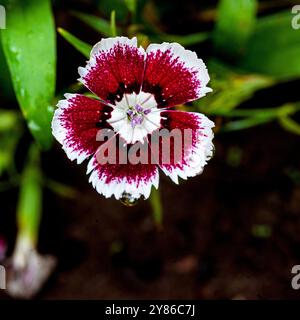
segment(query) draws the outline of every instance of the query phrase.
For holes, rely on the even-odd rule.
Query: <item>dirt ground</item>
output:
[[[82,168],[70,164],[59,149],[53,156],[53,163],[57,156],[62,164],[57,173],[58,178],[64,176],[81,191],[77,199],[64,201],[48,193],[45,203],[45,216],[43,222],[41,245],[47,252],[54,252],[60,259],[59,270],[42,294],[41,298],[121,298],[226,299],[243,298],[247,299],[298,298],[300,293],[291,289],[291,268],[300,261],[299,215],[300,201],[300,186],[293,183],[287,174],[299,164],[298,138],[282,131],[274,124],[246,132],[218,137],[216,141],[216,155],[202,175],[176,186],[166,179],[161,179],[161,190],[164,209],[164,230],[158,230],[153,222],[149,205],[143,201],[134,208],[127,208],[118,202],[101,198],[88,184]],[[242,149],[241,165],[237,168],[225,163],[226,151],[233,147]],[[269,225],[271,234],[266,238],[257,237],[252,230],[257,225]],[[260,143],[252,143],[260,138]]]

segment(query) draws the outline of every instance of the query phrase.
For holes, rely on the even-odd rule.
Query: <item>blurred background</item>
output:
[[[300,7],[294,7],[298,1],[278,0],[266,1],[244,0],[197,1],[145,0],[89,0],[59,1],[39,0],[5,0],[0,3],[6,10],[6,29],[1,30],[0,61],[0,262],[7,270],[7,290],[0,290],[0,298],[83,299],[131,298],[136,299],[298,299],[300,295],[291,285],[291,268],[300,262],[300,28]],[[145,47],[151,42],[177,42],[194,51],[206,62],[211,78],[210,86],[215,91],[198,101],[177,108],[202,112],[215,121],[215,154],[201,175],[176,185],[161,174],[159,192],[153,192],[149,201],[139,201],[134,207],[127,207],[118,201],[100,196],[88,182],[85,165],[77,165],[68,160],[60,145],[52,140],[50,124],[56,104],[65,92],[87,92],[77,82],[77,67],[85,64],[91,47],[102,38],[115,35],[137,36],[140,43]]]

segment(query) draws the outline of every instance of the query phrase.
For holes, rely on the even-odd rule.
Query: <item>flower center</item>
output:
[[[136,125],[140,125],[142,124],[144,120],[144,116],[150,113],[152,111],[149,109],[144,109],[140,104],[136,104],[133,108],[133,106],[129,106],[127,111],[126,113],[129,121],[130,121],[132,127],[133,129]]]
[[[112,126],[113,130],[121,136],[125,140],[127,144],[133,144],[138,141],[143,142],[146,137],[161,126],[160,122],[161,122],[160,110],[157,108],[157,104],[155,98],[152,94],[143,92],[142,91],[138,93],[125,94],[121,101],[117,102],[111,113],[111,117],[107,121]]]

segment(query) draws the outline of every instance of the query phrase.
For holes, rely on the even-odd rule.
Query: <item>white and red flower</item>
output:
[[[207,87],[209,76],[205,65],[194,52],[185,49],[176,43],[150,44],[146,51],[141,47],[137,47],[137,38],[129,39],[125,37],[117,37],[102,40],[93,47],[90,58],[85,68],[79,67],[80,80],[98,99],[78,94],[65,94],[66,99],[59,102],[52,123],[53,134],[62,145],[68,157],[80,163],[86,159],[91,157],[88,167],[88,174],[90,173],[90,181],[97,191],[107,197],[114,195],[116,199],[121,199],[124,195],[136,199],[141,197],[148,198],[153,184],[158,189],[159,177],[159,168],[177,184],[179,176],[184,179],[197,175],[202,172],[204,166],[212,155],[213,149],[212,139],[213,135],[212,128],[214,124],[202,114],[190,112],[175,111],[172,107],[198,99],[212,90]],[[188,146],[185,145],[180,161],[172,161],[174,157],[171,149],[171,162],[164,163],[160,154],[156,162],[131,164],[122,162],[101,164],[97,159],[97,151],[107,145],[110,141],[97,141],[96,137],[100,129],[113,130],[115,140],[121,141],[122,145],[132,146],[138,143],[146,144],[151,153],[151,136],[156,132],[162,129],[172,130],[177,129],[181,131],[188,129],[193,133]]]

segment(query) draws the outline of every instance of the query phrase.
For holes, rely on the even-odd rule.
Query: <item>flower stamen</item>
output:
[[[141,125],[143,122],[145,117],[144,116],[149,114],[152,111],[149,109],[144,109],[141,105],[137,104],[134,107],[130,106],[129,107],[126,113],[127,113],[128,120],[130,121],[132,128],[133,128],[137,125]]]

